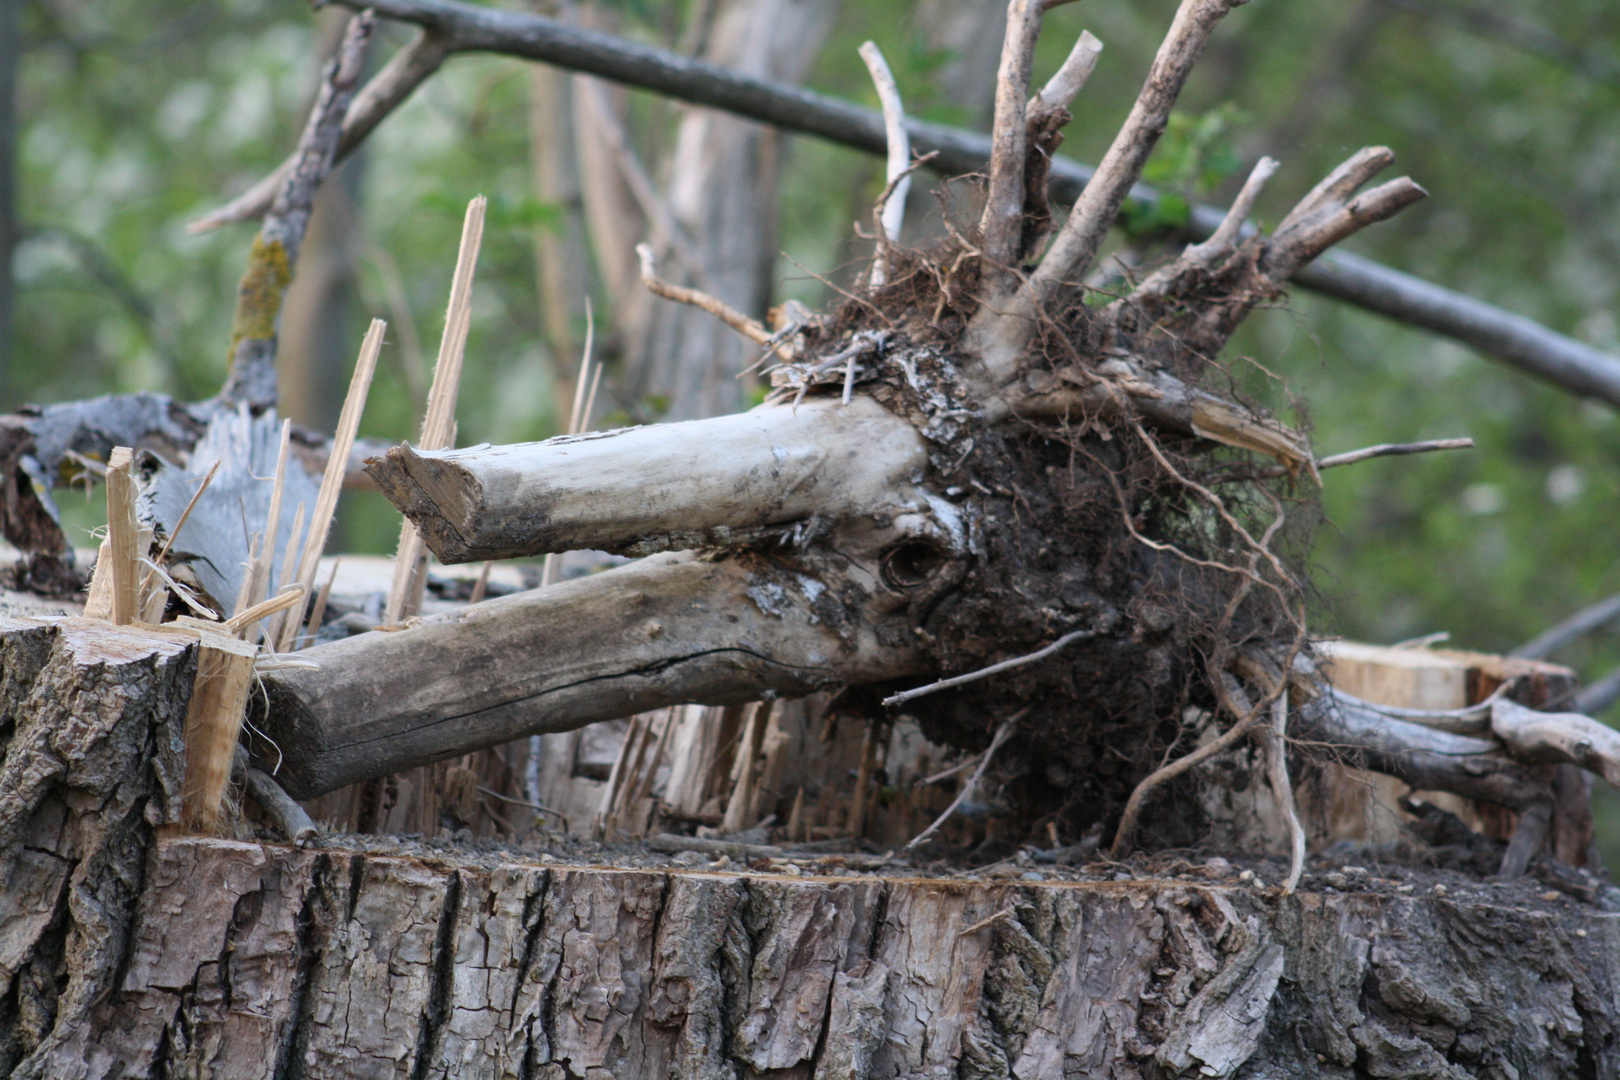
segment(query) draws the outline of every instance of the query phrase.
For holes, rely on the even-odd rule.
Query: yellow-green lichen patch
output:
[[[281,303],[292,276],[290,261],[284,245],[279,241],[266,242],[261,233],[253,243],[246,270],[240,282],[232,329],[232,355],[240,343],[246,340],[266,340],[274,336]]]

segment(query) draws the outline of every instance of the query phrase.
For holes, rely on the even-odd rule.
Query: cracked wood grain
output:
[[[720,704],[758,699],[761,688],[775,687],[784,697],[921,669],[913,644],[882,634],[882,619],[851,618],[836,591],[755,561],[660,555],[588,578],[489,601],[400,632],[367,634],[300,652],[313,666],[263,674],[269,712],[253,720],[270,742],[255,737],[249,749],[266,772],[285,759],[277,780],[294,797],[307,798],[344,785],[538,732],[571,730],[592,722],[687,702]]]
[[[33,1075],[100,1078],[209,1073],[237,1077],[740,1077],[1083,1077],[1359,1075],[1548,1077],[1610,1074],[1620,1063],[1615,1046],[1618,930],[1596,910],[1562,916],[1476,901],[1356,894],[1283,896],[1153,881],[1086,884],[779,876],[438,860],[179,837],[154,842],[119,985],[90,1006],[83,1020],[102,1037],[53,1040]],[[17,1015],[2,1013],[0,1035],[13,1039]],[[991,913],[1013,913],[957,938]]]

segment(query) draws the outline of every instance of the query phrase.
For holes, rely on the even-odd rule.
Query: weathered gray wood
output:
[[[366,634],[301,651],[298,658],[311,664],[263,674],[268,711],[253,721],[268,737],[250,743],[257,764],[268,771],[283,763],[275,778],[298,799],[536,732],[555,731],[689,701],[716,703],[750,701],[769,688],[787,696],[923,670],[904,624],[904,598],[853,594],[757,557],[708,560],[667,553],[587,578],[490,601],[395,632]]]
[[[1620,926],[1607,910],[1548,901],[1523,884],[1504,894],[1451,877],[1453,891],[1298,893],[1189,881],[948,880],[572,866],[501,856],[375,854],[328,840],[320,850],[172,834],[180,783],[178,738],[194,671],[194,645],[178,635],[73,619],[0,621],[0,1070],[10,1076],[91,1080],[196,1075],[251,1077],[937,1077],[1402,1076],[1427,1078],[1608,1076],[1620,1068]]]
[[[59,1043],[38,1060],[53,1076],[138,1077],[200,1072],[223,1076],[686,1077],[945,1077],[1404,1076],[1417,1078],[1608,1076],[1620,1067],[1615,1041],[1620,928],[1596,909],[1367,893],[1279,895],[1240,887],[1145,881],[1098,884],[813,877],[416,859],[178,837],[157,842],[128,941],[128,968],[88,1017],[100,1038]]]
[[[253,417],[244,406],[216,414],[181,466],[154,456],[145,457],[139,510],[143,524],[159,528],[162,536],[176,536],[169,555],[170,566],[185,566],[225,616],[231,615],[249,559],[249,537],[274,535],[268,580],[273,584],[285,580],[304,537],[292,534],[297,505],[314,509],[321,481],[300,458],[289,459],[276,528],[267,527],[282,421],[273,408]],[[216,462],[221,466],[177,535],[174,527],[197,492],[198,484]]]
[[[555,438],[543,442],[434,451],[398,446],[367,466],[368,473],[396,505],[405,509],[441,561],[453,563],[592,548],[640,554],[730,541],[747,531],[819,516],[826,518],[893,512],[927,462],[925,444],[912,425],[864,396],[845,406],[823,398],[792,409],[782,404],[717,418]]]

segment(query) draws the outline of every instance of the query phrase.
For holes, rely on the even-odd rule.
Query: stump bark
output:
[[[17,1077],[807,1077],[1602,1077],[1620,1070],[1620,932],[1606,890],[1584,905],[1537,886],[1399,871],[1333,870],[1291,897],[1220,864],[1162,864],[1154,877],[1101,863],[1089,873],[1006,865],[979,876],[857,873],[843,855],[741,864],[598,849],[562,864],[553,855],[330,837],[311,850],[255,839],[179,835],[183,725],[196,669],[195,638],[67,617],[0,624],[0,873],[0,1074]]]

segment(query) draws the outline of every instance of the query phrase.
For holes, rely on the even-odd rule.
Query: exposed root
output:
[[[1095,638],[1101,631],[1093,629],[1070,632],[1046,647],[1027,655],[1000,662],[970,673],[945,679],[923,686],[900,692],[885,698],[882,704],[891,708],[910,700],[950,688],[968,684],[1010,670],[1045,659],[1073,642]]]
[[[694,289],[673,285],[657,277],[654,253],[650,245],[644,243],[637,246],[637,252],[640,258],[643,284],[651,292],[666,299],[696,307],[707,312],[758,345],[765,346],[772,344],[772,334],[764,325],[713,296]]]

